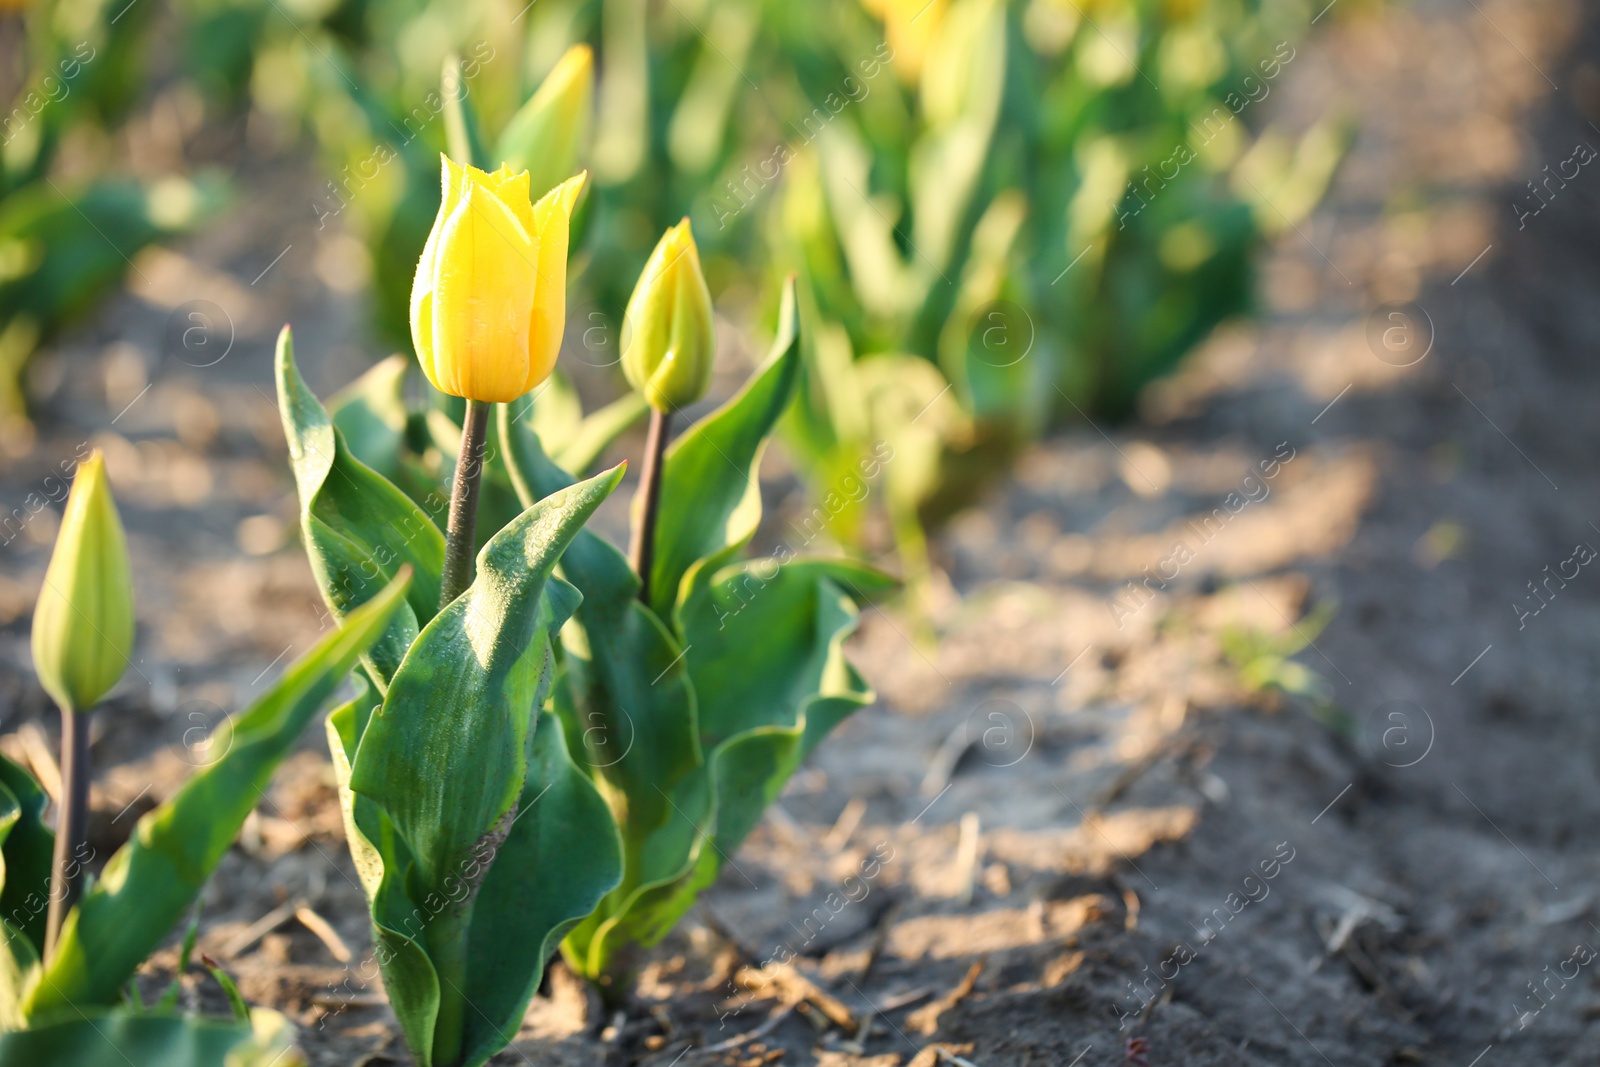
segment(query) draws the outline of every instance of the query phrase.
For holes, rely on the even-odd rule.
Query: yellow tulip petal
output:
[[[558,185],[533,205],[534,228],[538,241],[538,264],[537,291],[530,318],[530,356],[526,389],[532,389],[549,377],[559,354],[565,325],[566,282],[571,213],[588,177],[584,172]]]
[[[441,228],[434,274],[433,341],[438,386],[447,393],[492,402],[507,402],[523,394],[529,366],[528,333],[536,288],[538,248],[514,213],[486,187],[470,183],[460,204]]]
[[[437,384],[434,366],[433,339],[431,315],[432,292],[438,235],[453,206],[452,201],[460,198],[452,195],[456,180],[451,161],[441,153],[441,206],[427,240],[414,277],[410,300],[410,325],[413,342],[421,366],[429,380]]]
[[[536,233],[530,194],[530,175],[525,169],[514,176],[507,165],[502,164],[498,171],[492,172],[473,171],[474,177],[481,175],[480,183],[490,189],[516,216],[528,233]]]

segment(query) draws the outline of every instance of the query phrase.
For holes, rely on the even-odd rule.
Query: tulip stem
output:
[[[66,915],[80,895],[87,856],[86,830],[90,781],[89,754],[89,716],[64,706],[61,710],[62,722],[60,777],[62,794],[58,798],[58,819],[54,844],[51,890],[47,918],[45,953],[46,959],[53,955]]]
[[[453,483],[441,580],[441,609],[448,605],[470,586],[472,579],[476,519],[490,404],[469,398],[466,403],[459,453]]]
[[[647,606],[650,605],[651,572],[653,567],[654,543],[660,499],[664,454],[670,430],[671,412],[652,408],[643,460],[640,491],[643,495],[643,506],[638,526],[635,530],[629,554],[630,563],[642,581],[638,599]]]

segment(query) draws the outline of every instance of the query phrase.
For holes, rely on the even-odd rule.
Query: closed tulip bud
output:
[[[32,649],[35,670],[44,688],[65,709],[83,712],[93,707],[121,678],[133,650],[134,616],[130,569],[125,536],[107,480],[101,451],[97,450],[78,468],[33,618]]]
[[[442,156],[444,198],[417,268],[410,305],[411,334],[421,366],[430,383],[446,394],[484,402],[508,402],[523,395],[549,377],[559,352],[565,322],[566,272],[570,216],[587,176],[581,173],[530,204],[528,172],[512,174],[506,166],[491,174]]]
[[[707,389],[715,353],[715,332],[711,300],[687,218],[665,233],[645,267],[628,304],[622,335],[622,367],[629,382],[657,411],[672,412],[698,401]]]
[[[499,158],[505,166],[529,169],[531,195],[541,196],[574,171],[589,129],[594,80],[593,51],[588,45],[578,44],[567,50],[538,89],[510,120],[499,142]]]

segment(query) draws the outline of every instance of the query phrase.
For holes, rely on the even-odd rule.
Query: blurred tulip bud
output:
[[[715,354],[715,331],[711,300],[687,217],[663,236],[645,267],[628,304],[622,332],[622,367],[629,383],[655,410],[671,412],[693,403],[705,395]]]
[[[65,709],[89,711],[121,678],[133,650],[134,616],[130,569],[125,536],[105,473],[102,453],[97,449],[79,466],[33,617],[32,654],[36,672],[45,690]]]
[[[570,47],[538,89],[507,124],[499,145],[499,158],[504,166],[529,170],[531,196],[542,196],[575,171],[589,130],[594,81],[593,53],[588,44]]]
[[[431,383],[445,394],[486,402],[510,402],[546,380],[554,367],[564,330],[569,219],[587,175],[569,178],[535,203],[530,203],[528,171],[513,175],[506,166],[491,174],[443,157],[443,202],[417,267],[410,304],[411,333],[421,367]]]

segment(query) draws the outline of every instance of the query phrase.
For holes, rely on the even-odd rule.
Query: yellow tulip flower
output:
[[[667,231],[654,250],[641,275],[627,307],[622,334],[622,369],[631,386],[644,395],[651,408],[670,413],[701,399],[707,389],[715,353],[715,336],[712,303],[687,217]]]
[[[133,651],[134,615],[130,567],[125,536],[105,473],[102,453],[97,449],[78,468],[33,618],[31,644],[35,670],[44,688],[64,710],[88,711],[121,679]]]
[[[508,402],[523,395],[549,377],[558,355],[565,323],[566,274],[570,216],[587,176],[581,173],[554,188],[536,203],[530,203],[528,171],[513,175],[505,165],[491,174],[442,156],[442,203],[416,271],[410,306],[411,333],[421,367],[431,383],[443,393],[484,402]]]

